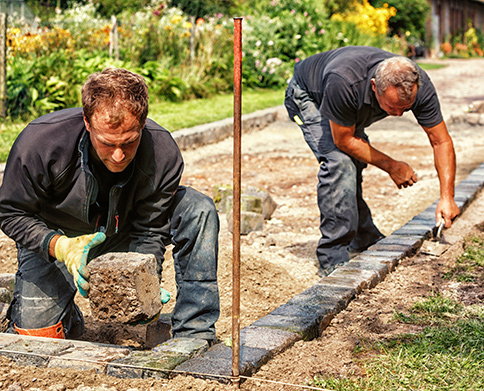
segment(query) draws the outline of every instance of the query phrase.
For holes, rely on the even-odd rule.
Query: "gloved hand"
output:
[[[73,276],[79,291],[83,297],[87,297],[89,288],[88,277],[89,279],[89,272],[87,268],[87,261],[89,250],[103,242],[107,238],[104,233],[99,232],[94,234],[78,236],[78,237],[69,238],[63,235],[58,238],[55,244],[55,256],[58,261],[65,263],[68,270]]]
[[[168,303],[171,298],[171,297],[170,293],[166,290],[160,287],[161,300],[162,304],[164,304]]]

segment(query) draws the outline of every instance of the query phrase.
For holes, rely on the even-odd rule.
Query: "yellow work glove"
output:
[[[89,250],[103,242],[106,238],[104,233],[99,232],[94,234],[86,235],[70,238],[64,235],[59,237],[55,245],[55,256],[58,261],[65,263],[68,270],[73,276],[79,291],[84,298],[88,296],[89,285],[88,281],[89,277],[89,272],[87,268],[87,261]]]

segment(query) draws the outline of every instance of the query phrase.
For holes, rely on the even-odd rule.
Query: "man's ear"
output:
[[[371,81],[371,85],[372,89],[376,94],[377,92],[376,83],[375,78],[372,78]]]
[[[83,114],[83,118],[85,125],[87,131],[90,132],[90,127],[89,123],[86,118],[84,112]]]

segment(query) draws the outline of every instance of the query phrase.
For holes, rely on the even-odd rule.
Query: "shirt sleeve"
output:
[[[357,121],[357,117],[358,101],[356,92],[342,77],[336,74],[330,74],[326,79],[325,84],[324,93],[320,109],[321,114],[326,118],[342,126],[353,126]]]

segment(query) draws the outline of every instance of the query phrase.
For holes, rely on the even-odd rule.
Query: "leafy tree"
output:
[[[426,22],[430,15],[430,6],[428,0],[370,0],[371,4],[376,7],[382,7],[384,3],[387,3],[388,5],[397,9],[397,13],[389,21],[389,26],[391,34],[396,34],[402,36],[410,36],[419,41],[425,41],[426,33]]]

